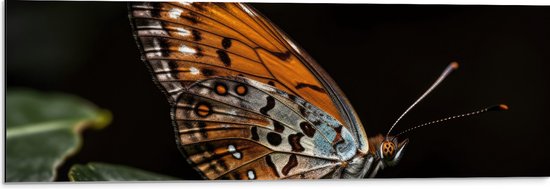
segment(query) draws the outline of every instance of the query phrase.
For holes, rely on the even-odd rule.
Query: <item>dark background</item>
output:
[[[454,114],[466,112],[492,104],[508,103],[512,110],[451,121],[442,126],[420,129],[408,136],[410,140],[405,156],[397,166],[380,172],[379,177],[465,177],[510,176],[550,176],[550,142],[545,138],[550,132],[549,70],[550,52],[550,7],[522,6],[382,5],[294,4],[253,4],[256,8],[292,37],[321,64],[345,92],[361,119],[369,136],[385,132],[393,122],[436,78],[450,61],[460,61],[460,68],[410,113],[395,130],[400,131],[424,122]],[[131,32],[125,3],[101,2],[26,2],[8,1],[6,7],[6,46],[7,90],[17,87],[26,87],[46,91],[59,91],[79,95],[112,112],[114,116],[113,123],[102,131],[84,131],[84,144],[81,151],[70,159],[62,168],[58,180],[66,180],[67,169],[74,163],[103,162],[122,164],[187,179],[200,179],[197,173],[188,165],[176,147],[167,101],[151,80],[151,76],[142,62]]]

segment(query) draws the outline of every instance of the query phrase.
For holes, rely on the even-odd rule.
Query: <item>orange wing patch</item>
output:
[[[336,106],[333,104],[332,100],[320,83],[311,73],[307,67],[294,56],[289,57],[284,62],[271,54],[261,50],[258,53],[266,66],[276,78],[290,88],[280,88],[286,92],[293,94],[297,94],[302,98],[314,105],[324,110],[342,123],[346,123],[342,119]]]
[[[284,35],[264,18],[245,5],[232,3],[156,3],[141,3],[132,5],[131,16],[136,34],[143,52],[144,58],[150,65],[158,81],[167,94],[175,99],[181,91],[195,81],[217,76],[244,76],[274,86],[288,93],[299,96],[330,114],[341,122],[346,123],[334,102],[322,84],[312,70],[305,65],[315,65],[315,63],[303,61],[312,59],[291,46]]]

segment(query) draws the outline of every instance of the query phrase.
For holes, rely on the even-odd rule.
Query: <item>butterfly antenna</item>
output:
[[[500,105],[494,105],[486,108],[471,112],[457,115],[451,116],[441,119],[436,120],[421,124],[403,131],[394,136],[397,137],[401,135],[409,132],[418,128],[424,127],[430,125],[442,122],[447,121],[458,118],[466,117],[480,114],[491,111],[504,111],[509,109],[508,105],[502,104],[498,104]]]
[[[435,82],[418,98],[412,105],[408,107],[394,123],[390,128],[386,135],[387,139],[390,133],[400,120],[418,103],[424,98],[442,82],[452,71],[457,69],[458,67],[458,63],[456,62],[451,62],[446,68]]]

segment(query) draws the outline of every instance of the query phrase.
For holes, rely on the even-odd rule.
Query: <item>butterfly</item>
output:
[[[340,178],[353,178],[374,177],[379,170],[396,164],[402,156],[404,148],[408,143],[407,139],[399,141],[396,136],[380,135],[369,138],[349,101],[331,78],[309,55],[273,24],[249,5],[238,3],[139,2],[129,4],[129,15],[135,37],[142,54],[142,58],[151,71],[155,82],[166,95],[172,107],[171,115],[175,129],[178,146],[191,165],[206,179],[240,179],[257,180]],[[443,74],[448,74],[452,69],[456,69],[456,64],[451,64]],[[426,94],[441,81],[434,84]]]

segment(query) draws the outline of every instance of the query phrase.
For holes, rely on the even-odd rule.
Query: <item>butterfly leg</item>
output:
[[[376,161],[376,162],[372,171],[373,172],[368,173],[368,177],[366,178],[374,178],[379,170],[385,169],[384,168],[384,163],[381,161]]]

